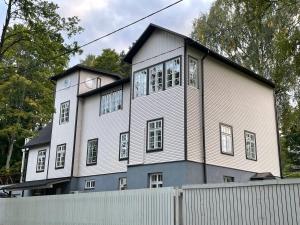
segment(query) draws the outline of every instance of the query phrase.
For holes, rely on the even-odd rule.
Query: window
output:
[[[188,83],[190,86],[197,87],[198,85],[198,64],[197,59],[194,58],[189,56],[188,59],[188,71],[189,75],[188,77],[189,81],[188,79]]]
[[[255,133],[250,132],[246,131],[245,130],[244,136],[245,134],[245,144],[246,154],[246,158],[252,160],[257,160],[257,156],[256,143],[256,137]]]
[[[147,71],[146,69],[134,73],[134,97],[137,97],[146,95],[147,89]]]
[[[57,146],[56,157],[56,163],[55,161],[56,166],[55,168],[57,169],[64,168],[65,162],[66,146],[66,144],[61,144],[63,145],[59,145]]]
[[[59,120],[60,124],[66,123],[69,122],[69,113],[70,101],[65,102],[61,103],[60,110],[60,118]]]
[[[123,178],[119,178],[119,190],[126,190],[127,188],[127,178],[125,177],[121,177]]]
[[[149,68],[149,93],[154,93],[163,90],[163,64],[159,64],[155,66]]]
[[[178,58],[180,57],[176,58],[166,62],[165,65],[165,75],[166,85],[166,89],[169,88],[179,85],[180,85],[180,58]]]
[[[163,187],[163,178],[162,173],[152,173],[154,174],[150,174],[149,177],[149,187],[152,188],[159,188]]]
[[[97,164],[97,160],[98,144],[98,139],[91,139],[93,140],[88,140],[87,145],[87,152],[86,165],[93,165]]]
[[[223,179],[225,183],[234,182],[234,177],[228,176],[224,176]]]
[[[45,168],[45,162],[46,154],[46,150],[40,150],[42,151],[38,151],[37,159],[37,163],[36,172],[43,172]]]
[[[150,121],[147,122],[147,152],[156,151],[162,150],[163,144],[163,119],[161,118],[162,119],[158,119]]]
[[[116,111],[122,108],[122,90],[118,90],[108,94],[101,96],[101,114],[104,114]]]
[[[129,133],[127,132],[125,133],[121,133],[120,136],[119,156],[119,160],[127,160],[128,158],[129,141]]]
[[[86,190],[90,189],[94,189],[95,187],[95,180],[86,180],[85,183],[85,188]]]
[[[233,142],[232,127],[228,125],[222,124],[220,124],[221,148],[221,152],[224,154],[233,155]]]

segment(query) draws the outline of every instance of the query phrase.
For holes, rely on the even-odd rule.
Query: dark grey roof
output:
[[[62,183],[71,181],[70,180],[70,178],[58,178],[54,179],[44,180],[30,181],[21,183],[10,185],[4,186],[0,188],[0,190],[24,190],[37,189],[52,188],[54,184]]]
[[[50,80],[56,81],[57,80],[64,77],[69,74],[74,72],[78,70],[82,70],[94,73],[99,75],[103,75],[111,77],[117,79],[117,80],[122,78],[123,77],[119,74],[106,71],[107,70],[98,69],[86,66],[81,64],[78,64],[66,70],[59,74],[55,75],[51,77],[50,76]]]
[[[95,89],[81,94],[77,96],[80,97],[87,97],[95,94],[100,93],[109,89],[115,87],[119,85],[121,85],[130,81],[130,78],[129,77],[125,78],[124,78],[120,80],[116,81],[106,85]]]
[[[221,55],[201,44],[190,38],[186,36],[167,29],[154,24],[150,24],[135,43],[124,58],[124,61],[131,64],[134,56],[139,50],[155,30],[162,30],[180,37],[184,39],[185,43],[194,47],[205,53],[210,56],[221,61],[226,64],[231,66],[247,75],[248,76],[252,77],[257,80],[264,83],[273,88],[275,87],[274,83],[271,81],[242,66]]]
[[[36,146],[41,145],[49,144],[51,140],[52,127],[52,123],[50,123],[48,124],[38,132],[37,136],[36,136],[29,141],[24,147],[29,148]]]

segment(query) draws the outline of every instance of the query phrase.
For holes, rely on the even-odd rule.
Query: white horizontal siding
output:
[[[129,131],[129,114],[130,92],[130,83],[124,85],[123,92],[123,108],[120,110],[102,115],[99,115],[100,111],[100,94],[94,95],[90,97],[83,99],[81,103],[82,107],[78,120],[81,122],[77,124],[80,126],[76,137],[81,141],[77,145],[75,160],[78,164],[76,165],[79,169],[74,170],[76,176],[84,176],[102,174],[121,172],[125,172],[127,169],[127,161],[119,161],[119,138],[121,133]],[[97,138],[98,138],[98,150],[97,165],[90,166],[86,166],[87,140]],[[122,87],[120,86],[114,89],[116,90]]]
[[[30,150],[28,153],[28,157],[26,175],[26,181],[41,180],[47,179],[46,178],[48,165],[49,153],[49,146],[43,146],[39,147],[35,147],[31,149]],[[37,163],[37,159],[38,153],[41,150],[46,150],[45,167],[45,168],[44,172],[36,172]]]
[[[276,125],[274,107],[273,90],[269,87],[245,76],[240,72],[224,64],[209,57],[204,60],[205,116],[206,148],[207,163],[209,164],[256,172],[270,172],[276,176],[280,175],[276,130]],[[233,128],[234,156],[225,155],[220,153],[220,141],[219,122],[230,124]],[[244,129],[256,133],[257,151],[257,161],[246,160],[245,153]]]
[[[182,64],[181,72],[182,78],[182,85],[163,91],[145,96],[132,99],[131,109],[130,146],[129,164],[147,164],[172,161],[183,160],[184,158],[184,90],[183,86],[184,80],[183,68],[184,50],[184,43],[183,39],[175,35],[162,31],[155,31],[144,44],[133,59],[132,68],[133,72],[150,66],[175,57],[177,56],[181,56]],[[164,119],[163,134],[163,151],[158,152],[146,153],[146,133],[147,121],[161,117]]]
[[[192,48],[188,46],[187,48],[186,65],[186,69],[187,73],[186,78],[188,81],[188,57],[190,56],[198,60],[198,84],[199,88],[194,87],[187,85],[187,143],[187,159],[191,161],[199,162],[203,162],[203,158],[202,127],[202,104],[201,81],[201,58],[203,57],[203,53]]]
[[[73,152],[73,146],[74,134],[76,111],[77,100],[78,78],[78,72],[69,75],[63,78],[58,80],[56,85],[55,102],[55,112],[53,116],[53,124],[51,142],[49,168],[48,178],[67,177],[71,175],[72,160]],[[65,165],[63,169],[55,169],[56,151],[57,145],[63,144],[66,143],[66,152]],[[66,101],[70,101],[70,105],[69,122],[64,124],[59,124],[60,108],[60,104]],[[70,87],[66,88],[64,86],[64,79],[71,79]]]

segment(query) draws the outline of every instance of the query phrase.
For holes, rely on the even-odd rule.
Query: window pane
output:
[[[149,92],[152,93],[157,92],[162,90],[163,84],[162,80],[163,74],[163,64],[160,64],[149,68]]]
[[[166,62],[165,64],[166,78],[165,76],[166,82],[166,88],[168,88],[179,85],[180,83],[180,58],[177,58]]]
[[[162,147],[162,121],[160,118],[159,120],[148,122],[148,132],[147,130],[148,136],[148,144],[147,148],[148,150],[152,150],[161,149]]]
[[[101,96],[101,108],[100,113],[103,114],[104,114],[116,111],[122,108],[122,90],[118,90],[108,94],[104,95]]]
[[[233,152],[232,135],[232,130],[230,126],[223,125],[222,124],[220,128],[221,136],[221,151],[224,153],[232,154]]]
[[[147,70],[144,70],[134,73],[134,97],[137,97],[146,95],[147,85]]]

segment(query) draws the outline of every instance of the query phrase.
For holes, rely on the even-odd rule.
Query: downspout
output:
[[[187,46],[186,48],[187,44],[185,41],[184,46],[184,55],[183,59],[184,63],[181,62],[181,66],[183,63],[183,75],[181,79],[184,81],[184,116],[184,160],[188,160],[187,151],[187,80],[186,67],[187,61],[186,63]]]
[[[209,49],[208,51],[201,59],[201,87],[202,107],[202,139],[203,157],[203,166],[204,182],[206,185],[207,181],[207,176],[206,159],[206,153],[205,136],[205,117],[204,100],[204,61],[208,54],[209,54]]]
[[[282,170],[281,152],[280,141],[279,129],[278,122],[278,114],[276,104],[276,98],[275,91],[273,90],[274,106],[275,117],[276,129],[277,140],[278,152],[279,167],[280,171],[280,178],[283,179]]]

